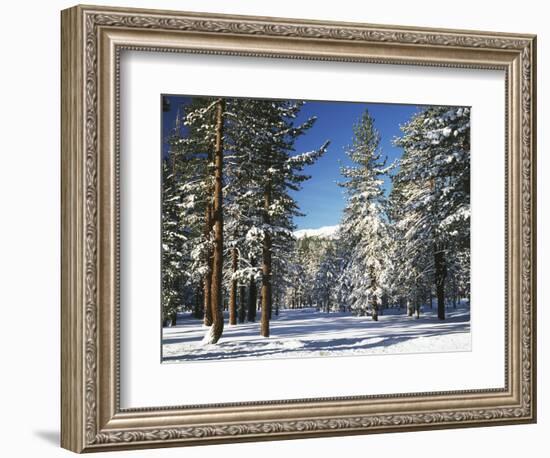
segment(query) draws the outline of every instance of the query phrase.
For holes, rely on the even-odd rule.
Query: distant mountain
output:
[[[330,239],[335,238],[337,232],[339,228],[339,225],[334,225],[332,226],[325,226],[320,228],[314,229],[304,229],[298,230],[293,233],[296,238],[298,239],[306,237],[317,237],[326,238]]]

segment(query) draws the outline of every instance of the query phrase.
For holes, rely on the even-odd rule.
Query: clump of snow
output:
[[[200,345],[203,346],[212,347],[212,346],[214,339],[214,331],[213,333],[214,328],[213,326],[209,326],[203,338],[200,342]],[[201,323],[201,328],[205,328],[204,327]]]

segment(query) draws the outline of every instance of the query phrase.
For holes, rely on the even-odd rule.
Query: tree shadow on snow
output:
[[[182,348],[179,355],[164,356],[163,361],[183,361],[272,358],[324,356],[324,351],[333,355],[361,353],[371,348],[389,347],[408,340],[455,334],[462,334],[470,331],[470,314],[468,308],[447,310],[447,319],[443,321],[437,320],[436,309],[425,309],[419,319],[406,316],[404,310],[389,309],[385,315],[381,315],[379,321],[374,321],[369,317],[359,317],[343,312],[328,313],[320,312],[313,308],[293,310],[283,310],[280,315],[274,315],[271,321],[271,338],[267,339],[259,337],[259,322],[243,323],[236,326],[226,326],[221,340],[216,346],[202,347],[200,343],[208,329],[189,314],[178,314],[177,326],[163,332],[162,345],[190,344],[192,348]]]

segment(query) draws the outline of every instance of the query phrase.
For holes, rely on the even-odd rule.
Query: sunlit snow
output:
[[[436,310],[428,307],[419,318],[407,317],[404,309],[387,309],[377,323],[367,316],[361,317],[342,312],[324,313],[312,308],[281,310],[279,316],[274,315],[270,324],[271,335],[268,339],[259,335],[259,322],[230,326],[226,323],[223,335],[217,345],[204,345],[203,339],[208,330],[200,322],[189,314],[179,314],[177,326],[163,328],[163,362],[231,359],[250,359],[313,357],[352,355],[438,352],[469,351],[471,347],[469,308],[447,309],[447,319],[443,321],[437,319]]]

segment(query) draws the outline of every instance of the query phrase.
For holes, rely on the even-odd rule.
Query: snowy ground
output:
[[[469,308],[447,309],[447,320],[438,321],[435,310],[425,310],[420,319],[415,319],[396,309],[388,311],[375,322],[369,317],[357,317],[347,313],[332,313],[328,314],[311,309],[281,310],[279,317],[273,316],[271,323],[271,336],[267,338],[259,337],[259,323],[247,323],[231,326],[226,323],[223,335],[217,345],[202,345],[201,341],[207,329],[197,320],[186,314],[178,316],[178,326],[163,328],[163,362],[170,362],[227,359],[286,358],[350,355],[467,351],[471,349]]]

